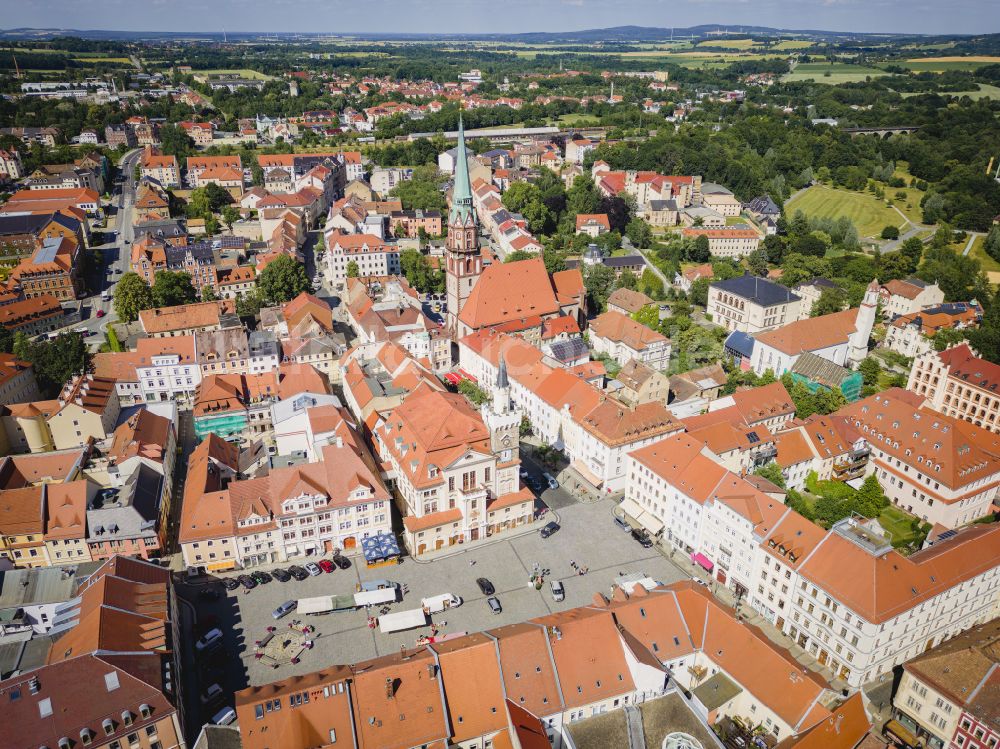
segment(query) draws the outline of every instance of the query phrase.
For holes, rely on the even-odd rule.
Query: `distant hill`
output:
[[[965,40],[972,38],[954,34],[945,37],[857,32],[843,32],[814,29],[785,29],[763,26],[706,24],[680,28],[649,27],[630,25],[608,28],[571,31],[544,31],[509,34],[429,34],[377,32],[339,33],[334,36],[370,40],[435,40],[500,41],[530,43],[609,43],[661,42],[677,39],[734,38],[799,35],[818,41],[825,40],[833,41],[912,38],[927,42],[932,39]],[[95,29],[27,28],[0,29],[0,38],[11,40],[44,40],[62,36],[70,36],[92,40],[119,40],[128,41],[176,39],[181,40],[222,40],[223,32],[204,31],[194,32],[166,31],[120,31]],[[255,40],[294,41],[314,40],[325,35],[314,32],[228,32],[227,37],[230,41],[251,39]]]

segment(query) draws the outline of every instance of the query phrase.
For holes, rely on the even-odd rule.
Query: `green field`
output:
[[[771,50],[793,50],[804,49],[813,46],[814,42],[803,40],[783,40],[770,47]]]
[[[706,40],[698,43],[697,47],[702,48],[744,49],[749,49],[755,45],[754,40],[748,38],[738,39],[731,39],[722,38],[718,39]]]
[[[984,272],[991,273],[1000,273],[1000,262],[987,255],[984,249],[985,236],[977,236],[969,253],[969,256],[979,261]]]
[[[862,82],[869,77],[877,77],[889,75],[886,71],[876,68],[844,63],[816,62],[799,63],[793,71],[783,76],[782,81],[787,82],[803,81],[811,79],[819,83],[827,83],[833,85],[844,83]]]
[[[274,77],[249,69],[213,69],[209,70],[193,70],[191,75],[198,76],[221,75],[238,75],[244,78],[250,79],[269,80],[274,80]]]
[[[966,96],[974,100],[983,98],[1000,99],[1000,87],[988,84],[976,84],[979,90],[971,91],[957,91],[959,92],[944,91],[938,92],[941,96],[954,97],[958,98]],[[924,92],[905,92],[900,95],[905,98],[915,96],[924,95]]]
[[[600,126],[599,118],[583,113],[570,113],[559,116],[556,120],[555,124],[559,125],[572,127],[577,126]]]
[[[854,192],[815,184],[786,204],[786,212],[790,215],[800,209],[807,217],[819,217],[836,218],[846,216],[854,223],[861,237],[876,237],[886,225],[900,226],[903,222],[902,218],[890,207],[870,194]]]
[[[994,56],[970,56],[966,57],[952,56],[950,57],[926,58],[915,58],[895,63],[917,72],[939,72],[956,70],[961,71],[972,71],[987,65],[1000,63],[1000,57]]]

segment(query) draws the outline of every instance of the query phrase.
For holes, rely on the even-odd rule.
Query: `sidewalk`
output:
[[[556,511],[548,508],[546,512],[531,523],[519,528],[488,536],[486,538],[464,544],[445,547],[438,551],[425,551],[420,558],[407,554],[405,558],[416,564],[428,564],[443,559],[484,548],[497,543],[514,539],[540,531],[545,524],[554,521],[560,524],[560,517]]]
[[[705,582],[708,589],[718,600],[735,610],[737,618],[757,628],[775,644],[788,652],[798,663],[821,676],[830,684],[830,688],[837,691],[847,688],[847,684],[836,677],[834,673],[820,664],[811,654],[801,648],[790,638],[744,601],[739,601],[731,589],[717,581],[700,567],[692,562],[689,557],[680,551],[658,542],[655,547],[674,564],[693,578]]]

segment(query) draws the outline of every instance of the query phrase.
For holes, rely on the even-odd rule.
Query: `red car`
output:
[[[97,318],[102,318],[106,314],[104,310],[99,310],[95,313]]]
[[[318,562],[318,566],[326,573],[332,573],[336,568],[330,560],[324,559]]]

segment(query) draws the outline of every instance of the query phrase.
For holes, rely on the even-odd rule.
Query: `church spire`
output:
[[[464,224],[472,212],[472,197],[463,121],[460,112],[458,128],[458,144],[456,149],[455,168],[455,176],[452,197],[452,202],[449,223],[453,224],[457,220]]]
[[[496,382],[496,386],[498,389],[503,388],[509,388],[509,384],[507,370],[503,354],[501,351],[499,358],[498,372]]]

